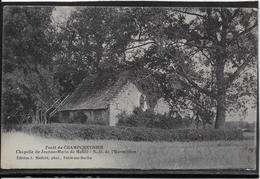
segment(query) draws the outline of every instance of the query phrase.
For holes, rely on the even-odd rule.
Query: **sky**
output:
[[[76,8],[75,6],[56,6],[54,11],[53,12],[53,18],[54,22],[63,23],[65,23],[68,18],[70,15]],[[242,117],[241,114],[235,113],[234,112],[227,114],[226,119],[228,121],[237,121],[242,120],[250,122],[252,122],[256,121],[257,110],[258,109],[249,107],[247,114],[245,118]]]
[[[52,17],[53,15],[53,20],[56,22],[62,23],[60,22],[66,22],[66,20],[67,20],[71,13],[72,12],[75,10],[75,7],[71,6],[56,6],[54,11],[53,12]]]

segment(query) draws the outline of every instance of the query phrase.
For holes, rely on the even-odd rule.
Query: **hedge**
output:
[[[130,127],[115,127],[96,125],[86,125],[74,124],[62,123],[64,124],[56,123],[51,124],[38,124],[34,125],[30,124],[28,125],[24,125],[15,128],[17,129],[15,130],[46,137],[58,138],[68,140],[80,139],[107,140],[116,140],[139,141],[201,141],[224,140],[241,140],[244,138],[241,130],[221,130],[209,129],[205,130],[201,129],[186,129],[168,130],[152,128]]]

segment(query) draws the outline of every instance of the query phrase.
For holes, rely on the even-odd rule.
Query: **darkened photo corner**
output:
[[[1,169],[133,169],[150,170],[154,169],[169,170],[236,170],[257,172],[257,104],[258,90],[257,86],[258,40],[258,7],[237,8],[221,7],[165,7],[73,6],[5,5],[3,9],[3,34],[1,140]]]

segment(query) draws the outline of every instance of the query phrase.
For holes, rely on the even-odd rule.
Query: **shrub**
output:
[[[118,126],[135,127],[147,127],[152,128],[171,129],[175,129],[187,127],[191,124],[191,120],[184,118],[185,119],[175,118],[171,117],[167,115],[155,114],[154,112],[150,111],[144,111],[144,112],[139,108],[135,108],[132,115],[128,115],[124,112],[121,113],[117,116],[118,120]]]
[[[93,125],[71,124],[67,123],[60,124],[56,123],[53,124],[22,125],[16,128],[17,130],[46,137],[52,137],[64,139],[69,140],[78,139],[117,140],[140,141],[200,141],[223,140],[239,140],[243,139],[243,135],[241,130],[219,130],[211,129],[207,130],[197,129],[187,129],[169,130],[153,128],[133,127],[114,127],[97,125]]]

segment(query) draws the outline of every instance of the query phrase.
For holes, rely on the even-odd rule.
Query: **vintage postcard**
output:
[[[2,86],[1,169],[129,169],[152,170],[239,170],[256,172],[258,159],[257,124],[257,103],[258,89],[257,85],[258,43],[258,13],[257,2],[245,7],[211,7],[209,2],[209,7],[179,7],[169,6],[149,7],[115,6],[51,5],[47,6],[33,5],[4,5],[3,10],[3,51]]]

